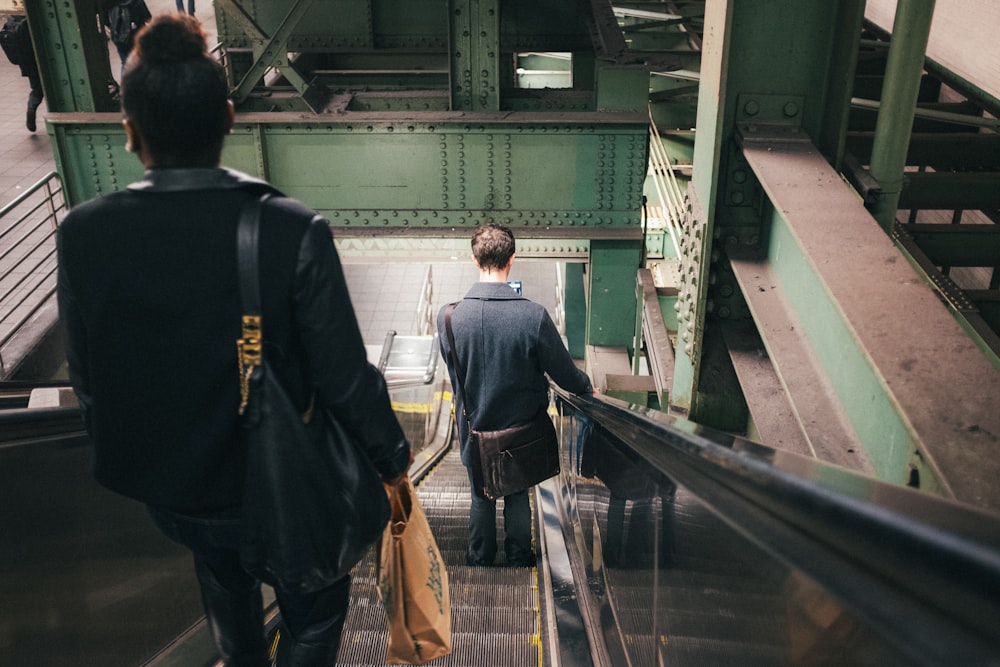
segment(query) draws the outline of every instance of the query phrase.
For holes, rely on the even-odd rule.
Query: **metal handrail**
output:
[[[3,246],[0,256],[0,261],[11,259],[12,263],[4,267],[2,278],[5,285],[0,297],[0,324],[7,330],[0,338],[0,349],[11,341],[53,296],[56,290],[55,237],[59,216],[67,209],[59,174],[53,171],[28,188],[20,195],[0,210],[0,242]],[[28,201],[43,189],[45,194],[38,202]],[[0,352],[0,372],[6,372],[6,364]],[[12,282],[7,278],[16,271],[22,276]],[[42,229],[48,224],[50,228],[47,233]]]
[[[602,426],[619,439],[627,454],[687,489],[729,525],[783,561],[808,575],[915,661],[927,664],[997,664],[1000,648],[1000,542],[1000,515],[908,488],[865,477],[858,473],[707,429],[678,416],[633,405],[604,396],[577,396],[553,387],[560,399]]]
[[[433,307],[433,265],[428,265],[420,292],[415,319],[415,330],[417,335],[431,335],[434,331],[435,327]]]

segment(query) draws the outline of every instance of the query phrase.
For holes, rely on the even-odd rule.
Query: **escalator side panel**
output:
[[[3,664],[87,667],[142,664],[201,617],[201,605],[189,554],[163,537],[152,524],[142,505],[104,490],[90,476],[90,448],[77,438],[0,448],[0,503],[4,508],[0,522],[0,653]]]

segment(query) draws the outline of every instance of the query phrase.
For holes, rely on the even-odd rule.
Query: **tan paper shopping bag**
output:
[[[380,545],[379,592],[386,610],[389,630],[387,662],[391,664],[422,664],[451,652],[451,621],[448,577],[435,540],[411,482],[407,479],[405,483],[394,487],[389,497],[393,513]]]

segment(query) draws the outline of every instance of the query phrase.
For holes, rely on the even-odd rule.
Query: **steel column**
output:
[[[891,231],[903,185],[903,174],[922,73],[924,68],[924,59],[934,8],[934,0],[899,0],[897,7],[874,139],[870,169],[872,176],[880,183],[880,193],[871,207],[872,213],[886,232]]]
[[[24,4],[31,32],[48,110],[55,112],[79,112],[110,111],[115,108],[109,92],[109,84],[113,82],[111,71],[107,40],[97,27],[97,4],[92,0],[81,0],[77,2],[57,2],[53,0],[27,0]]]
[[[451,71],[451,110],[500,111],[500,78],[500,0],[451,0],[449,4]]]

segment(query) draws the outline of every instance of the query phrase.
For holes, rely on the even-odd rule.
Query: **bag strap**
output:
[[[245,413],[250,397],[250,381],[255,369],[261,366],[263,359],[261,308],[259,270],[259,231],[262,206],[271,195],[265,194],[258,198],[253,198],[246,202],[241,210],[237,231],[237,264],[241,299],[243,314],[241,324],[241,338],[237,340],[238,357],[240,376],[241,400],[238,412],[241,416]]]
[[[449,345],[450,358],[455,369],[455,376],[459,395],[462,399],[463,415],[470,431],[471,429],[471,423],[468,414],[467,403],[462,381],[462,376],[465,374],[458,360],[452,326],[452,314],[458,302],[448,304],[445,313],[445,322]]]

